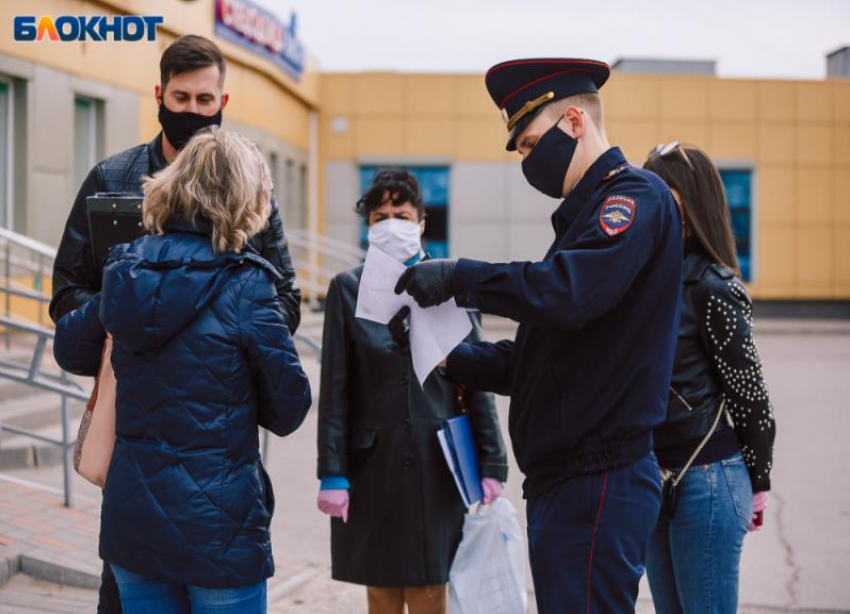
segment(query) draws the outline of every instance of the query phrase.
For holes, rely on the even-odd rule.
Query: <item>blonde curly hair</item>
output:
[[[170,220],[181,219],[193,222],[199,217],[208,220],[212,227],[212,245],[217,254],[229,251],[241,253],[250,238],[266,226],[271,210],[271,181],[269,169],[261,153],[253,143],[240,134],[214,127],[197,132],[171,164],[151,177],[145,178],[142,185],[145,196],[143,207],[144,226],[151,232],[162,234]]]

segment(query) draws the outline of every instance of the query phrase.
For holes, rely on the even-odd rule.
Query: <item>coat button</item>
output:
[[[405,470],[409,470],[413,467],[414,463],[415,462],[411,459],[405,459],[403,462],[403,466]]]
[[[402,375],[401,379],[402,383],[407,384],[409,383],[410,379],[408,375],[406,374],[404,375]]]

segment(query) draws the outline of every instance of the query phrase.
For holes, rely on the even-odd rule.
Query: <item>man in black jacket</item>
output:
[[[169,164],[196,131],[208,126],[220,125],[222,113],[230,96],[223,89],[226,65],[220,50],[212,41],[199,36],[187,35],[177,40],[164,51],[160,61],[161,83],[154,88],[159,110],[159,120],[163,129],[151,142],[139,145],[103,160],[91,170],[80,188],[68,218],[53,270],[53,297],[49,307],[52,320],[56,323],[66,314],[82,306],[102,288],[102,262],[96,262],[90,240],[86,203],[86,198],[100,192],[118,192],[142,195],[141,183],[144,177],[154,174]],[[249,248],[271,263],[281,275],[276,281],[278,298],[289,329],[294,334],[300,320],[300,291],[295,284],[295,276],[278,206],[274,198],[268,226],[248,243]],[[109,566],[105,563],[97,614],[121,614],[117,587]]]
[[[142,144],[103,160],[92,169],[81,186],[68,219],[55,262],[53,274],[53,296],[50,306],[50,315],[55,323],[65,314],[79,307],[100,290],[103,264],[95,261],[90,240],[85,198],[99,192],[121,192],[141,195],[141,182],[144,176],[152,175],[170,163],[192,135],[202,127],[221,124],[221,114],[229,99],[229,94],[223,91],[226,64],[216,44],[200,36],[188,35],[177,40],[165,50],[160,61],[161,83],[154,88],[163,131],[147,144]],[[277,202],[273,200],[269,226],[252,239],[249,246],[277,269],[281,276],[276,282],[279,300],[290,331],[294,333],[300,321],[300,291],[295,284],[295,276]]]

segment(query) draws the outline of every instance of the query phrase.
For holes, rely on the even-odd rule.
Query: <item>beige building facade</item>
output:
[[[731,203],[749,212],[749,222],[735,232],[748,235],[749,285],[755,297],[763,299],[850,299],[850,80],[794,81],[732,79],[704,76],[622,74],[615,71],[602,92],[608,135],[634,165],[642,164],[650,148],[675,139],[705,148],[722,171]],[[357,240],[356,221],[350,213],[359,191],[357,168],[386,164],[449,167],[449,255],[464,256],[498,261],[541,258],[553,236],[548,218],[556,203],[527,186],[521,173],[518,155],[504,151],[505,128],[485,90],[482,75],[382,74],[323,74],[320,80],[320,146],[324,229],[335,238]]]
[[[287,229],[307,228],[354,246],[361,244],[364,229],[352,209],[376,167],[401,164],[421,174],[430,199],[429,239],[436,254],[501,261],[541,258],[554,235],[548,218],[557,204],[526,185],[517,155],[504,151],[505,128],[486,92],[482,74],[322,73],[311,59],[299,77],[216,31],[216,12],[223,0],[144,2],[140,0],[41,0],[0,3],[0,23],[10,25],[17,15],[163,15],[155,42],[18,42],[4,26],[0,44],[0,225],[48,244],[57,246],[68,213],[83,176],[99,159],[155,137],[159,130],[154,94],[161,51],[178,36],[191,32],[209,37],[220,45],[228,62],[226,88],[232,97],[224,113],[225,126],[245,133],[257,142],[270,164]],[[758,299],[850,301],[850,79],[798,81],[731,79],[707,75],[635,74],[615,71],[602,91],[609,137],[638,166],[652,146],[675,139],[706,148],[724,175],[751,291]]]

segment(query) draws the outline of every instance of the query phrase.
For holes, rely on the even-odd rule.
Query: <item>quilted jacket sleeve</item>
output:
[[[68,313],[60,319],[56,327],[54,343],[54,357],[61,368],[73,374],[87,376],[96,376],[99,370],[103,347],[106,334],[98,315],[101,294],[99,292],[81,307]]]
[[[243,287],[239,304],[239,323],[242,342],[247,354],[258,390],[259,408],[259,425],[281,436],[292,433],[301,425],[311,405],[311,391],[309,382],[303,370],[290,333],[283,316],[275,288],[264,272],[257,269],[251,275]]]

